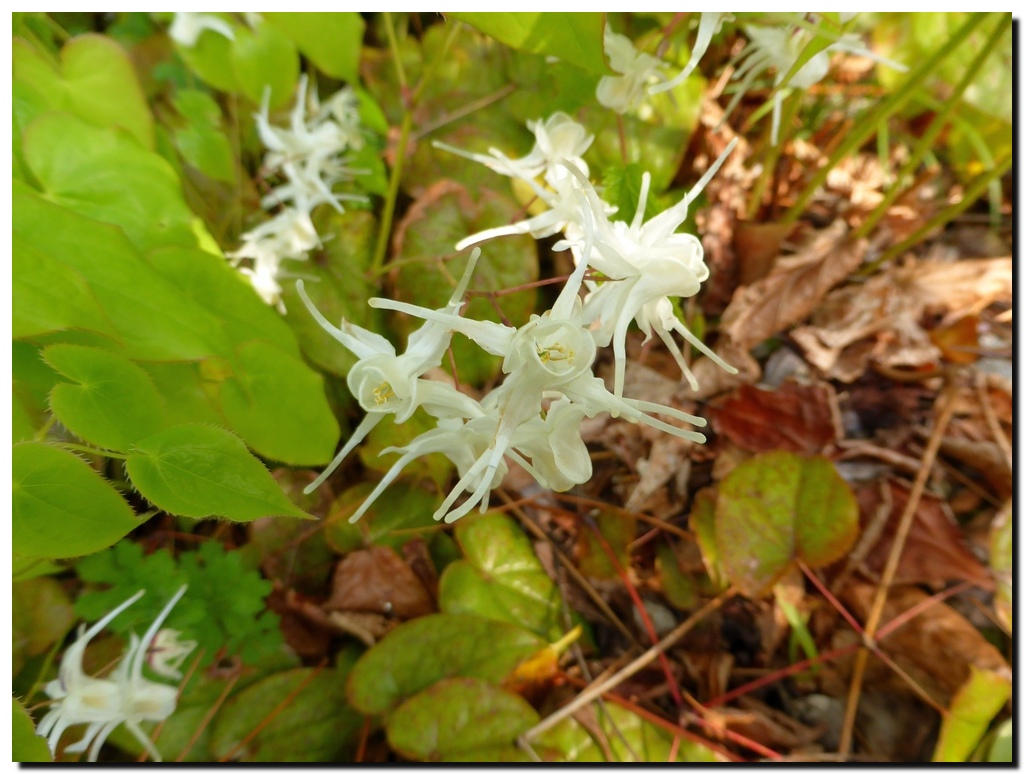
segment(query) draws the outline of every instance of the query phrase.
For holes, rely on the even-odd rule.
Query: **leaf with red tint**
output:
[[[422,582],[404,560],[400,558],[394,550],[386,546],[374,546],[368,549],[352,552],[339,563],[334,574],[332,595],[324,605],[324,610],[338,610],[361,611],[392,615],[397,618],[406,620],[429,614],[435,611],[434,601]]]
[[[802,385],[788,381],[775,390],[765,390],[744,384],[719,405],[712,417],[717,431],[742,448],[752,451],[768,451],[778,449],[799,452],[818,453],[838,438],[830,404],[834,399],[830,386],[824,383],[813,385]]]
[[[894,582],[903,584],[938,583],[954,580],[968,581],[986,590],[993,590],[994,584],[991,574],[971,552],[965,542],[961,530],[944,509],[942,501],[926,494],[921,499],[903,549]],[[909,489],[895,481],[860,488],[856,493],[861,513],[861,525],[865,530],[883,501],[880,486],[889,486],[891,494],[891,509],[882,532],[863,561],[863,567],[880,576],[888,559],[896,529],[909,497]]]

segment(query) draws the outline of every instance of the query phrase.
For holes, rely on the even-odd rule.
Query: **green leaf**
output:
[[[439,588],[439,604],[443,612],[473,614],[517,624],[551,640],[557,640],[562,634],[561,598],[557,589],[542,567],[529,540],[515,521],[501,514],[490,513],[460,520],[454,532],[466,558],[449,565],[442,576]]]
[[[262,679],[229,699],[217,713],[211,741],[211,749],[214,759],[228,758],[248,762],[272,762],[309,763],[332,762],[346,759],[364,718],[346,704],[344,687],[348,668],[336,669],[299,668],[278,673]],[[268,716],[282,704],[286,708],[267,723]]]
[[[855,497],[829,460],[821,456],[805,457],[786,451],[777,451],[759,455],[737,466],[721,483],[717,498],[715,524],[716,539],[723,566],[732,583],[746,596],[756,596],[766,591],[794,560],[801,559],[812,567],[824,566],[840,558],[854,545],[858,532],[858,506]]]
[[[85,280],[118,339],[124,343],[126,356],[141,359],[164,360],[187,360],[198,359],[229,349],[219,334],[217,321],[202,307],[180,293],[145,262],[120,229],[85,217],[47,201],[17,181],[13,187],[13,226],[16,245],[28,245],[48,258],[64,272],[75,272]],[[51,292],[47,304],[60,304],[60,297]],[[98,332],[107,333],[102,327]]]
[[[47,418],[49,410],[49,394],[55,384],[63,379],[50,368],[42,359],[40,349],[27,342],[13,341],[12,346],[13,396],[13,441],[30,440],[43,425]]]
[[[1012,684],[1008,675],[970,665],[970,676],[954,696],[948,713],[943,720],[938,742],[931,761],[961,763],[966,761],[987,730],[989,725],[1010,697]]]
[[[517,758],[526,763],[525,755],[514,747],[515,738],[539,722],[539,716],[524,698],[480,679],[462,677],[442,680],[404,702],[387,720],[388,741],[393,749],[404,757],[422,761],[438,761],[507,762]]]
[[[12,698],[13,723],[12,728],[12,761],[20,763],[53,762],[45,739],[36,735],[33,722],[27,711],[16,698]]]
[[[113,327],[100,308],[86,280],[81,274],[34,248],[20,235],[15,235],[13,240],[12,293],[13,306],[12,333],[16,339],[72,328],[81,328],[113,335]]]
[[[325,398],[323,377],[308,368],[302,360],[263,341],[253,341],[239,348],[237,358],[239,369],[237,376],[226,379],[221,386],[221,408],[230,426],[259,454],[291,465],[308,466],[325,464],[332,459],[341,431]]]
[[[710,749],[687,739],[680,739],[674,760],[669,758],[672,748],[672,737],[668,732],[622,707],[606,702],[602,708],[596,708],[597,724],[607,741],[607,747],[603,748],[595,739],[591,731],[571,716],[542,734],[533,743],[534,748],[544,761],[590,763],[599,762],[654,763],[720,762],[720,758]]]
[[[150,377],[162,397],[167,425],[192,424],[223,424],[224,420],[215,406],[211,392],[204,381],[201,363],[185,362],[183,363],[142,363],[138,364]]]
[[[370,482],[363,482],[345,490],[332,503],[331,512],[323,526],[323,534],[334,549],[340,553],[346,553],[366,545],[378,545],[389,546],[399,551],[403,545],[421,533],[425,534],[438,526],[432,516],[442,499],[440,495],[398,481],[385,489],[356,524],[350,524],[347,519],[363,502],[376,486]]]
[[[120,355],[96,349],[66,344],[59,344],[47,348],[42,355],[50,365],[73,382],[57,384],[51,393],[50,406],[55,415],[75,434],[93,444],[118,451],[127,451],[134,442],[165,427],[161,397],[146,372]]]
[[[1013,722],[1012,718],[1003,722],[996,731],[992,739],[991,746],[988,752],[987,761],[994,763],[1013,763],[1014,757]]]
[[[360,658],[349,679],[348,694],[350,703],[361,712],[374,715],[389,712],[404,700],[445,677],[474,677],[497,683],[510,675],[519,663],[547,645],[544,640],[518,626],[470,615],[436,614],[421,617],[398,626]]]
[[[52,113],[39,117],[26,128],[23,148],[26,161],[43,188],[44,195],[50,200],[86,216],[121,226],[133,242],[142,250],[171,245],[196,247],[195,216],[184,202],[176,172],[163,158],[124,135],[109,129],[96,128],[69,114]]]
[[[267,87],[271,90],[270,109],[278,109],[288,104],[294,95],[299,73],[299,58],[295,46],[283,32],[273,25],[264,23],[259,25],[254,31],[244,27],[235,27],[235,39],[231,48],[231,62],[240,91],[256,104],[261,104]]]
[[[166,248],[149,252],[146,257],[149,264],[194,303],[217,316],[231,348],[255,339],[263,340],[290,354],[299,355],[299,349],[296,338],[280,315],[260,299],[247,279],[220,256],[196,249],[182,248]]]
[[[207,93],[194,89],[183,89],[175,92],[172,99],[176,110],[185,118],[187,123],[184,127],[175,129],[173,133],[175,144],[185,161],[209,177],[230,184],[234,183],[236,174],[233,149],[223,129],[220,109],[215,100]]]
[[[591,72],[607,75],[615,74],[608,64],[604,54],[604,14],[596,12],[586,13],[547,12],[463,12],[447,14],[472,25],[510,47],[526,52],[556,57]]]
[[[619,512],[606,510],[597,514],[596,521],[598,536],[589,528],[581,525],[578,535],[578,543],[577,547],[579,560],[578,567],[585,576],[606,580],[618,578],[619,574],[606,548],[610,549],[620,568],[626,568],[630,565],[629,546],[635,539],[636,524],[634,519]]]
[[[697,492],[693,500],[690,516],[690,525],[694,532],[701,554],[703,563],[713,584],[717,586],[724,586],[725,573],[722,563],[715,532],[715,497],[712,489],[706,488]]]
[[[188,48],[174,41],[175,49],[190,69],[204,82],[218,90],[230,93],[239,93],[240,86],[235,74],[232,62],[233,41],[224,36],[216,33],[205,33],[200,35],[194,46]],[[231,26],[236,35],[241,27],[237,24],[232,24],[228,14],[216,13],[215,15],[221,18]]]
[[[70,600],[63,588],[55,579],[47,577],[39,577],[15,583],[12,588],[11,609],[13,651],[12,656],[13,674],[18,674],[28,658],[44,654],[55,644],[59,644],[76,620]]]
[[[312,218],[319,234],[338,234],[339,238],[325,240],[321,260],[310,261],[301,267],[305,287],[310,299],[326,318],[338,326],[342,319],[375,331],[380,331],[380,314],[367,305],[367,300],[380,292],[378,285],[364,277],[372,262],[372,254],[376,238],[377,222],[372,213],[359,211],[337,212],[331,208],[321,207]],[[292,282],[286,282],[281,295],[289,311],[285,319],[297,336],[304,354],[321,369],[344,378],[357,359],[315,321],[303,304]]]
[[[357,82],[359,59],[365,26],[360,14],[353,12],[312,13],[308,12],[275,12],[263,14],[265,21],[276,27],[286,34],[306,57],[318,68],[331,77],[350,82]]]
[[[121,47],[109,37],[93,34],[73,37],[62,50],[60,71],[44,59],[23,40],[15,39],[13,45],[13,80],[30,94],[23,93],[23,104],[35,104],[39,115],[41,109],[66,111],[95,126],[104,128],[121,127],[134,136],[143,147],[152,149],[154,145],[153,119],[129,57]],[[23,123],[33,116],[22,114]]]
[[[80,458],[69,452],[42,443],[20,443],[13,447],[12,537],[13,553],[17,558],[66,558],[88,554],[110,546],[142,523],[118,493]]]
[[[159,432],[139,441],[128,457],[126,466],[133,483],[146,498],[168,512],[196,518],[221,516],[237,522],[273,515],[309,518],[306,514],[291,503],[260,461],[251,455],[239,439],[224,429],[201,425],[184,425]]]

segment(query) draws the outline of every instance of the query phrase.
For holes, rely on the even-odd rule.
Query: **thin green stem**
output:
[[[461,22],[456,22],[450,26],[450,29],[439,53],[432,58],[428,66],[421,76],[410,98],[410,103],[415,104],[419,100],[425,85],[430,79],[438,67],[446,60],[448,51],[463,26]]]
[[[1006,154],[997,165],[975,180],[964,192],[959,202],[941,211],[902,241],[886,250],[880,257],[862,267],[858,272],[858,276],[870,275],[885,263],[908,250],[934,231],[960,215],[976,201],[993,180],[997,180],[1008,171],[1012,164],[1012,154]]]
[[[78,451],[89,454],[124,460],[128,459],[127,455],[107,450],[100,449],[70,442],[65,442],[60,444],[64,448],[74,451]]]
[[[401,60],[391,12],[384,12],[383,19],[385,30],[395,66],[396,72],[403,95],[408,88],[407,77]]]
[[[44,424],[36,433],[34,437],[34,441],[43,441],[56,421],[56,417],[51,414]]]
[[[877,106],[870,115],[856,125],[806,186],[791,209],[782,216],[779,224],[792,224],[798,219],[831,170],[851,152],[859,148],[877,131],[878,127],[909,100],[928,77],[934,74],[937,67],[947,56],[967,39],[972,31],[987,17],[986,13],[979,12],[971,15],[942,47],[915,68],[904,83]]]
[[[412,114],[407,109],[403,116],[399,139],[396,151],[395,160],[392,167],[388,192],[384,204],[378,237],[371,266],[371,276],[378,276],[384,271],[386,256],[391,234],[392,226],[408,142],[412,127]]]
[[[747,205],[747,218],[753,218],[759,210],[766,190],[769,183],[772,179],[783,147],[789,136],[792,124],[803,98],[804,91],[799,90],[786,101],[780,120],[782,127],[781,135],[775,145],[770,145],[771,121],[767,122],[764,137],[770,144],[764,161],[762,173],[756,180]]]
[[[951,119],[953,111],[959,103],[963,95],[1010,25],[1010,16],[1004,16],[1001,22],[989,37],[985,45],[971,63],[951,94],[943,101],[939,111],[918,143],[910,159],[901,167],[895,180],[883,200],[853,234],[855,238],[865,237],[871,232],[902,190],[906,176],[917,169],[926,153],[932,148],[939,134]],[[989,169],[994,165],[990,163],[986,165]]]

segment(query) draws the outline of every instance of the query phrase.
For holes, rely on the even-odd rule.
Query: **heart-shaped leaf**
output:
[[[161,398],[148,374],[136,365],[119,355],[92,348],[59,343],[47,348],[42,355],[51,366],[75,383],[58,383],[51,392],[50,403],[53,413],[76,435],[98,446],[126,452],[136,441],[166,427]]]
[[[440,581],[439,596],[440,607],[444,612],[473,614],[517,624],[551,640],[557,640],[562,634],[561,599],[557,589],[542,567],[528,538],[513,520],[501,514],[491,513],[481,516],[462,519],[456,528],[456,537],[466,558],[455,562],[447,567]]]
[[[502,681],[522,661],[546,646],[545,641],[520,627],[471,615],[436,614],[421,617],[400,625],[364,654],[356,665],[349,680],[348,695],[352,705],[365,714],[382,714],[395,708],[399,703],[445,677],[473,677],[496,683]]]
[[[183,425],[156,433],[139,441],[128,457],[126,468],[133,483],[146,498],[170,513],[198,518],[220,516],[236,521],[247,521],[265,516],[289,516],[311,518],[289,501],[280,487],[260,461],[252,456],[237,437],[222,428],[200,425]]]
[[[63,558],[86,555],[110,546],[142,523],[118,493],[79,457],[70,452],[43,443],[22,443],[14,445],[12,456],[13,487],[12,498],[12,529],[13,553],[16,557]]]
[[[720,483],[715,511],[715,537],[722,564],[732,583],[745,595],[756,596],[766,591],[794,560],[801,559],[810,567],[824,566],[842,557],[853,545],[858,534],[858,507],[855,497],[829,460],[821,456],[804,457],[785,450],[758,455],[738,466]]]
[[[387,720],[388,739],[393,749],[405,757],[423,761],[527,762],[526,755],[514,747],[514,739],[540,721],[536,711],[520,696],[480,679],[462,677],[442,680],[404,702]]]

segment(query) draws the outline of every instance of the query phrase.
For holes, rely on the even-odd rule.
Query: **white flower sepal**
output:
[[[179,631],[173,629],[163,628],[158,631],[151,646],[148,659],[148,665],[155,674],[168,679],[179,680],[183,679],[180,668],[185,659],[190,655],[197,645],[196,641],[190,640],[181,640]]]
[[[572,403],[563,396],[550,405],[544,418],[537,416],[520,426],[514,434],[512,444],[516,452],[530,459],[527,465],[522,459],[518,460],[537,481],[540,485],[553,491],[566,491],[589,480],[592,474],[592,464],[589,452],[580,435],[580,424],[587,413],[584,408]]]
[[[397,423],[405,422],[420,405],[434,416],[472,417],[480,413],[477,403],[448,384],[421,379],[423,374],[439,365],[450,343],[453,327],[463,320],[458,314],[467,287],[480,254],[480,250],[473,250],[463,274],[446,307],[441,310],[428,310],[432,316],[415,332],[409,336],[405,353],[397,355],[394,346],[384,337],[343,320],[340,328],[331,324],[313,304],[306,293],[301,279],[295,285],[304,304],[320,325],[360,360],[349,371],[347,382],[349,388],[367,414],[329,465],[314,482],[304,489],[307,494],[315,490],[386,415],[393,414]]]
[[[660,79],[663,63],[657,58],[636,50],[631,40],[626,36],[612,32],[606,27],[604,37],[604,46],[611,69],[619,73],[619,76],[603,76],[599,82],[596,93],[599,103],[621,114],[625,113],[639,105],[643,98],[645,88],[651,82]]]
[[[190,48],[194,47],[203,31],[208,30],[215,32],[229,39],[234,41],[234,33],[230,25],[223,19],[212,14],[188,12],[176,12],[168,32],[169,36],[177,43],[183,47]]]
[[[55,702],[37,728],[36,734],[47,738],[51,753],[55,753],[60,738],[69,726],[81,724],[89,724],[82,739],[66,748],[66,752],[82,752],[88,749],[88,761],[95,762],[100,748],[113,730],[122,722],[156,762],[162,760],[158,751],[138,724],[143,721],[163,721],[175,711],[177,702],[177,688],[151,681],[142,676],[142,668],[154,638],[173,607],[188,588],[183,585],[165,607],[141,639],[132,634],[129,648],[121,661],[108,678],[97,678],[86,675],[82,668],[83,655],[89,642],[114,618],[143,595],[144,591],[138,592],[81,634],[65,653],[58,672],[59,678],[45,685],[45,691]]]
[[[733,17],[731,13],[711,12],[701,12],[696,39],[686,66],[677,76],[664,83],[657,84],[649,88],[648,93],[652,95],[669,90],[685,81],[697,66],[706,52],[712,38],[720,29],[722,22]]]
[[[589,175],[589,170],[582,156],[593,142],[594,136],[587,133],[585,128],[565,113],[558,111],[545,120],[527,121],[527,127],[535,134],[535,144],[527,155],[518,159],[511,159],[495,148],[489,148],[490,155],[469,152],[439,141],[433,142],[433,146],[485,165],[492,170],[508,177],[531,180],[543,175],[547,183],[554,188],[565,175],[558,162],[565,160],[572,162],[583,170],[584,175]]]

